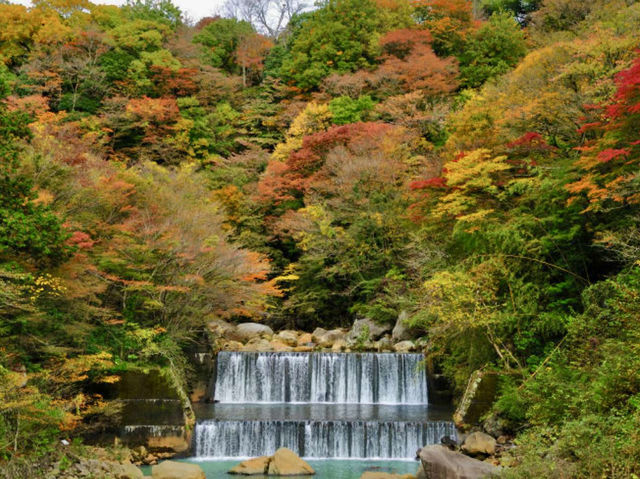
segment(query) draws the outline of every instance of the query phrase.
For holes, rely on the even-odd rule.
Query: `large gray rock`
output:
[[[478,455],[491,455],[495,454],[496,448],[496,440],[491,436],[483,432],[473,432],[467,436],[461,448],[465,453],[475,456]]]
[[[258,337],[273,336],[273,330],[269,327],[263,324],[257,323],[240,323],[237,327],[237,331],[240,337],[245,341]]]
[[[280,448],[275,453],[268,465],[268,475],[283,476],[315,475],[315,471],[309,464],[288,448]]]
[[[433,445],[422,448],[419,454],[424,470],[425,476],[430,479],[477,479],[493,477],[499,473],[499,468],[487,463],[464,455],[458,452],[452,451],[445,447],[440,445]]]
[[[402,311],[399,315],[397,319],[396,323],[392,331],[392,339],[397,342],[409,340],[414,339],[414,335],[411,329],[406,323],[409,317],[408,313],[406,311]]]
[[[152,479],[206,479],[204,471],[197,465],[171,461],[165,461],[157,465],[152,467]]]
[[[363,339],[366,341],[371,341],[376,340],[383,336],[385,333],[390,332],[391,328],[389,325],[381,325],[376,323],[370,319],[364,318],[355,321],[347,337],[348,340],[352,342],[359,341]]]

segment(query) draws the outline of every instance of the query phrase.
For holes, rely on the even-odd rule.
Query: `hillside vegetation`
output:
[[[426,350],[460,394],[472,372],[482,368],[506,373],[493,411],[517,437],[509,478],[623,478],[640,476],[640,5],[632,0],[328,0],[292,17],[286,29],[257,29],[247,20],[215,17],[189,24],[169,0],[133,0],[123,7],[95,5],[85,0],[37,0],[32,8],[0,2],[0,463],[16,468],[53,452],[61,438],[86,436],[100,426],[93,419],[108,406],[86,386],[116,380],[115,372],[132,367],[162,366],[182,382],[190,377],[185,352],[213,318],[264,321],[275,327],[308,330],[350,325],[357,316],[393,324],[401,310],[425,340]]]

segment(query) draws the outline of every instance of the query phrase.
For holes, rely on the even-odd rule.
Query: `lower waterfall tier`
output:
[[[439,443],[444,436],[456,437],[456,429],[451,421],[416,422],[376,421],[350,421],[238,420],[207,420],[196,424],[193,444],[195,455],[201,458],[252,457],[272,454],[280,447],[287,447],[301,456],[311,458],[382,458],[409,459],[415,457],[417,450],[426,445]]]

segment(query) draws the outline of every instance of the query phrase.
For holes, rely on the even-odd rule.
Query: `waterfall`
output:
[[[217,404],[209,405],[196,424],[193,437],[193,448],[196,456],[202,458],[251,457],[272,454],[278,447],[287,447],[302,456],[313,458],[360,458],[409,459],[414,457],[417,449],[429,444],[439,443],[444,436],[456,437],[456,428],[450,420],[433,419],[428,401],[427,377],[420,365],[423,357],[419,354],[371,353],[282,353],[220,352],[217,357],[213,398]]]
[[[214,400],[224,403],[293,403],[428,404],[426,376],[420,365],[422,358],[421,354],[360,353],[258,353],[222,352],[218,354]]]
[[[450,421],[418,422],[333,421],[223,421],[209,420],[196,424],[194,446],[196,456],[204,458],[243,457],[251,457],[273,454],[278,447],[287,447],[302,456],[316,458],[413,458],[418,449],[428,444],[438,443],[443,436],[455,436],[455,427]]]

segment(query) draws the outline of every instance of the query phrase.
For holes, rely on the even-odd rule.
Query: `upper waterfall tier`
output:
[[[420,363],[424,357],[419,354],[371,353],[276,353],[220,352],[217,358],[217,370],[214,399],[223,403],[337,403],[364,404],[428,404],[428,396],[426,374]]]

